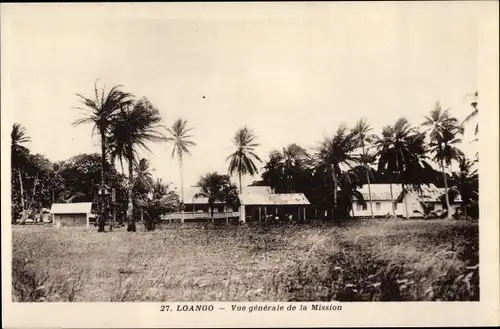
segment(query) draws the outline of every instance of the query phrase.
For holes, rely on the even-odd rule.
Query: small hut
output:
[[[52,204],[51,212],[53,216],[53,224],[56,226],[89,226],[90,222],[92,203],[90,202],[83,202],[81,203],[56,203]]]

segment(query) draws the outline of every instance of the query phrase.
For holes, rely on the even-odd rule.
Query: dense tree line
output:
[[[225,201],[232,205],[238,205],[237,191],[242,191],[242,176],[259,174],[258,164],[263,162],[262,178],[252,185],[269,185],[279,193],[304,193],[315,208],[326,210],[332,219],[348,216],[355,198],[366,207],[366,201],[357,189],[366,184],[370,190],[373,183],[389,183],[393,201],[392,185],[399,184],[404,192],[410,187],[417,189],[432,183],[447,190],[442,199],[446,209],[450,210],[450,199],[459,194],[463,201],[462,212],[474,216],[478,214],[478,173],[475,167],[478,159],[467,159],[457,146],[462,140],[466,123],[478,115],[478,102],[476,98],[471,104],[473,111],[461,123],[437,102],[435,106],[419,125],[413,126],[404,118],[400,118],[391,125],[385,126],[378,135],[363,118],[352,128],[342,125],[330,136],[319,142],[315,149],[308,150],[294,143],[271,152],[266,161],[261,160],[256,151],[259,146],[256,135],[247,127],[239,128],[232,139],[235,149],[225,160],[229,163],[228,174],[209,173],[199,178],[200,196],[208,197],[210,209],[218,201]],[[93,96],[88,97],[78,94],[82,116],[73,125],[89,124],[100,140],[101,153],[77,155],[65,161],[52,162],[40,154],[31,154],[28,146],[30,139],[26,129],[18,124],[13,124],[11,136],[12,169],[12,223],[23,222],[54,202],[90,201],[95,203],[95,210],[98,214],[98,231],[104,231],[107,222],[112,226],[110,210],[115,209],[114,216],[120,224],[126,219],[128,231],[136,231],[135,221],[138,217],[145,222],[148,229],[152,230],[161,213],[174,210],[183,210],[184,193],[182,165],[194,145],[192,129],[186,120],[178,119],[169,127],[163,125],[159,110],[145,97],[138,98],[116,86],[108,90],[95,86]],[[139,149],[148,151],[150,142],[166,142],[172,145],[172,157],[178,157],[182,187],[180,196],[167,184],[153,178],[148,161],[138,157]],[[117,203],[113,207],[100,191],[115,190]],[[237,175],[238,187],[230,182],[231,175]],[[458,163],[459,171],[451,171],[452,162]],[[479,129],[476,124],[475,131],[476,141]]]

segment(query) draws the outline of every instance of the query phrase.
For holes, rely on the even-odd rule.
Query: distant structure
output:
[[[91,202],[85,202],[81,203],[56,203],[52,204],[51,212],[53,217],[53,226],[83,226],[90,227],[90,219],[92,216],[91,212],[92,204]]]
[[[424,217],[425,212],[422,203],[426,204],[427,206],[431,207],[432,211],[438,215],[442,214],[447,209],[443,208],[441,198],[445,192],[445,188],[439,188],[432,184],[421,186],[421,192],[409,186],[406,187],[408,193],[402,193],[402,189],[400,184],[392,184],[392,188],[395,212],[396,216],[401,217],[406,217],[406,209],[408,209],[408,216],[413,218]],[[371,184],[372,208],[375,217],[383,217],[389,215],[393,215],[390,188],[390,184]],[[353,201],[353,217],[371,217],[370,200],[368,189],[368,184],[357,190],[362,194],[367,206],[364,210],[361,203],[356,200]],[[453,213],[460,205],[462,201],[458,195],[454,200],[450,200],[452,211]]]
[[[270,186],[248,186],[243,188],[242,193],[238,195],[241,204],[240,211],[240,221],[244,222],[249,221],[265,221],[271,219],[282,219],[296,221],[306,221],[306,208],[310,203],[303,193],[275,193]]]

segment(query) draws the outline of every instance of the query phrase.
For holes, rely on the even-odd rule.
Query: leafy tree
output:
[[[113,153],[127,158],[128,161],[129,179],[127,186],[128,192],[128,204],[126,216],[127,218],[127,231],[136,232],[136,227],[133,212],[134,206],[133,187],[134,183],[133,178],[134,158],[136,160],[137,148],[141,148],[150,151],[147,142],[158,142],[167,140],[160,130],[164,127],[161,124],[161,117],[158,109],[153,106],[145,97],[130,105],[121,107],[120,111],[112,122],[110,137],[110,143],[115,146]]]
[[[83,105],[76,108],[83,112],[83,116],[74,122],[73,125],[90,124],[94,125],[91,133],[98,132],[101,142],[101,188],[104,189],[106,185],[104,169],[107,155],[107,140],[110,126],[118,111],[124,107],[128,107],[132,101],[132,95],[120,90],[121,86],[115,86],[106,92],[105,87],[98,91],[97,82],[94,86],[94,91],[95,95],[92,97],[86,97],[80,94],[77,94]],[[101,212],[99,219],[98,232],[104,232],[105,221],[107,216],[106,207],[100,206]]]
[[[236,186],[232,184],[228,175],[221,175],[215,172],[211,173],[208,173],[200,178],[196,186],[200,189],[199,193],[195,194],[194,198],[203,197],[207,198],[211,216],[211,220],[213,223],[213,217],[214,207],[216,202],[224,202],[233,206],[239,206],[238,196],[237,195],[238,191]]]
[[[230,160],[229,169],[229,174],[232,175],[237,172],[239,179],[239,191],[242,192],[242,184],[241,177],[247,173],[253,176],[259,172],[253,160],[262,161],[255,152],[255,148],[260,145],[254,141],[257,139],[254,133],[246,127],[245,127],[238,130],[233,138],[233,144],[237,147],[236,151],[229,156],[226,160]]]
[[[179,119],[174,122],[171,128],[167,128],[167,130],[170,135],[168,139],[173,145],[172,152],[172,159],[176,154],[179,161],[181,180],[181,203],[184,204],[184,193],[183,170],[183,159],[186,154],[190,155],[190,148],[197,145],[190,139],[194,136],[189,135],[193,128],[187,128],[187,120]]]
[[[429,127],[430,135],[430,150],[434,155],[434,159],[440,166],[444,181],[445,189],[447,192],[448,188],[447,175],[445,171],[445,167],[450,167],[452,160],[458,159],[464,155],[456,146],[457,144],[461,143],[461,139],[458,136],[462,134],[463,130],[459,124],[457,119],[449,116],[449,111],[447,110],[443,112],[442,111],[439,103],[436,103],[435,109],[431,111],[430,116],[428,116],[422,125],[425,127]],[[450,201],[449,200],[448,193],[445,193],[445,197],[447,210],[447,214],[448,220],[452,218]]]
[[[358,141],[355,134],[347,129],[346,125],[341,125],[338,129],[335,135],[331,138],[326,138],[320,145],[316,154],[317,169],[325,171],[330,176],[333,183],[333,211],[337,213],[338,193],[338,184],[342,171],[342,167],[352,168],[358,159],[353,152],[358,146]]]

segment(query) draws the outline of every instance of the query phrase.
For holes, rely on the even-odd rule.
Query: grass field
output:
[[[166,225],[153,232],[128,233],[123,229],[109,233],[97,233],[95,228],[54,228],[50,226],[13,226],[13,301],[305,301],[474,300],[479,300],[478,245],[478,222],[435,220],[364,220],[340,224],[322,223],[282,226],[250,226],[222,225],[218,227],[197,225],[187,226]]]

